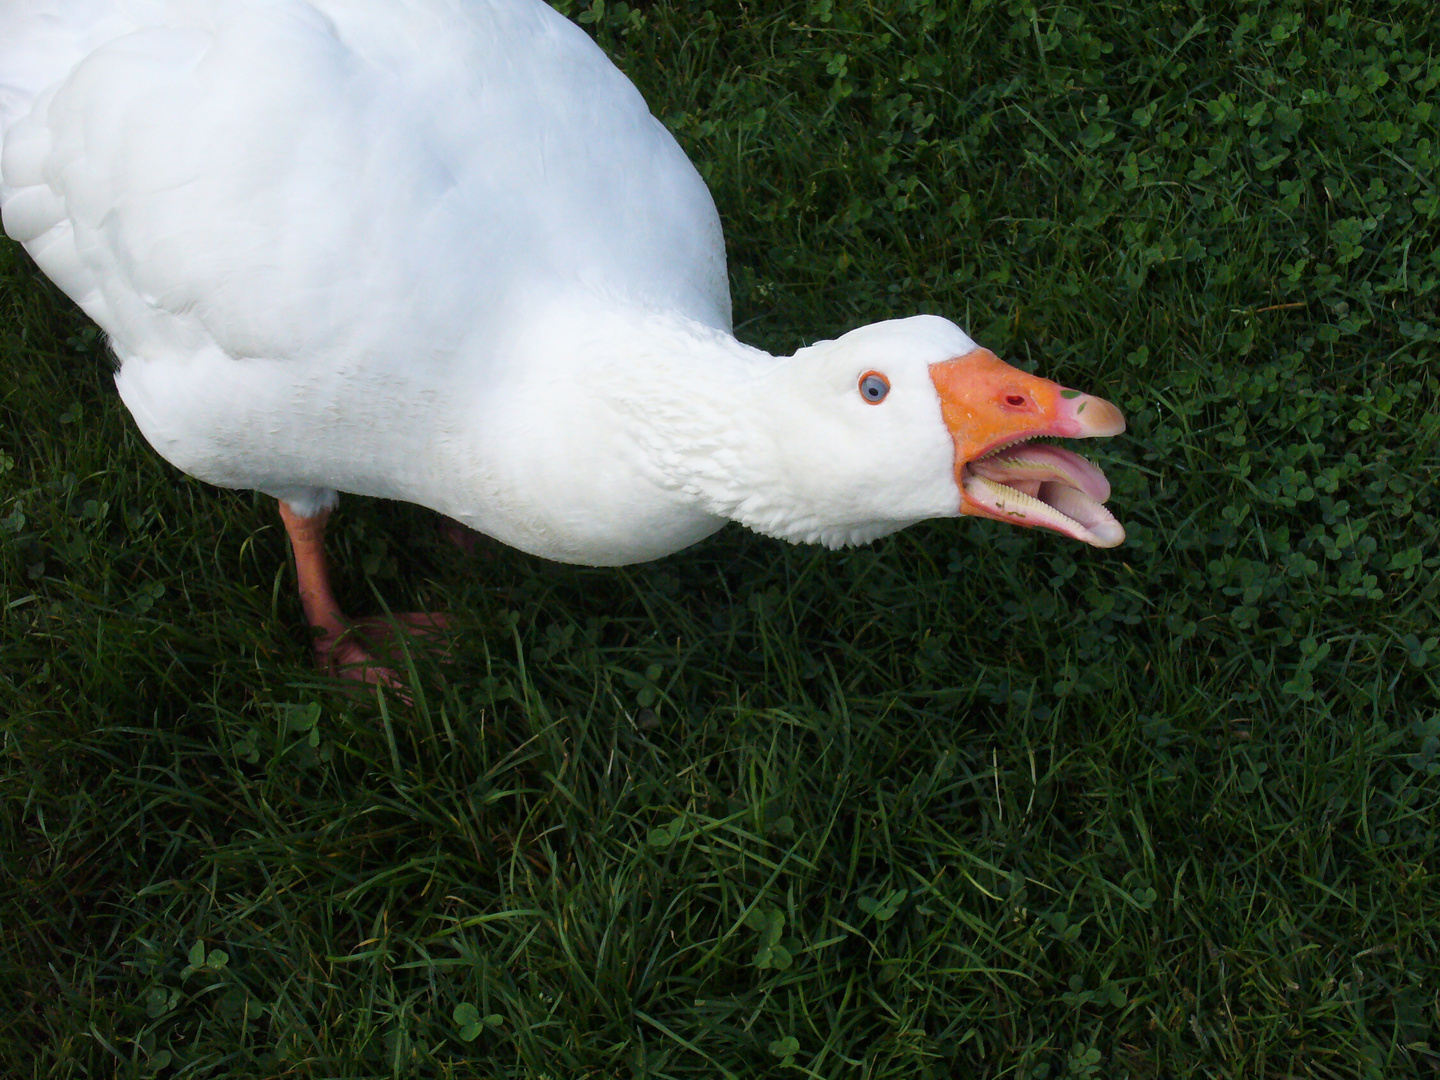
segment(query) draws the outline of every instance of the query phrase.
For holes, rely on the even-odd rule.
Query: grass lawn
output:
[[[885,316],[943,312],[1007,359],[1120,404],[1131,431],[1095,449],[1131,539],[1113,552],[976,520],[924,524],[862,550],[793,548],[735,529],[660,563],[612,571],[558,566],[491,544],[469,559],[442,542],[434,516],[411,507],[347,498],[333,530],[351,610],[448,609],[462,641],[452,665],[416,658],[414,702],[345,693],[313,673],[274,503],[190,481],[148,450],[113,392],[102,341],[10,242],[0,245],[0,1072],[7,1077],[260,1077],[1379,1078],[1440,1075],[1440,543],[1440,93],[1440,26],[1431,3],[1298,0],[1071,5],[1010,0],[665,0],[633,5],[568,2],[682,142],[713,188],[727,231],[740,336],[784,351]]]

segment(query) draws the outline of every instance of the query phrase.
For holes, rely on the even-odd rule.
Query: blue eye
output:
[[[878,372],[870,371],[861,376],[859,383],[859,390],[865,401],[871,404],[879,404],[885,399],[890,390],[890,384],[887,378]]]

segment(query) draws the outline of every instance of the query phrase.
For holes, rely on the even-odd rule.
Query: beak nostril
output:
[[[1021,407],[1027,403],[1026,397],[1020,395],[1013,394],[1007,396],[1005,400],[1008,405],[1015,407]]]

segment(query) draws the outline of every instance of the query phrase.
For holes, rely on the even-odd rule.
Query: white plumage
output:
[[[699,540],[732,518],[774,536],[836,545],[867,541],[922,518],[972,512],[1046,525],[1102,546],[1120,541],[1093,466],[1055,466],[1048,478],[1069,488],[1067,512],[969,507],[966,457],[1036,434],[1113,434],[1119,414],[1098,400],[1087,421],[1067,396],[1060,412],[975,435],[955,418],[989,406],[947,399],[933,368],[977,351],[955,325],[932,316],[875,325],[778,359],[733,338],[720,223],[705,184],[638,93],[583,32],[535,0],[8,0],[0,8],[0,200],[5,228],[108,335],[119,362],[116,386],[150,444],[182,470],[221,486],[255,488],[280,498],[302,519],[328,510],[339,490],[418,502],[537,555],[599,565],[655,558]],[[857,379],[880,371],[891,389],[878,406],[857,393]],[[1007,368],[1026,395],[1053,385]]]

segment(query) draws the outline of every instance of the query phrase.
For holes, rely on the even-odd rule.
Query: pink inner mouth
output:
[[[990,515],[1020,524],[1046,527],[1096,547],[1115,547],[1124,541],[1125,531],[1103,504],[1110,497],[1110,484],[1099,467],[1069,450],[1049,444],[1031,444],[1021,441],[1002,447],[966,464],[961,475],[965,494]]]
[[[1047,443],[1019,443],[1005,447],[970,463],[970,469],[976,475],[1024,490],[1033,496],[1034,488],[1025,485],[1054,481],[1076,488],[1098,502],[1104,503],[1110,497],[1110,485],[1102,471],[1090,461],[1067,449]]]

